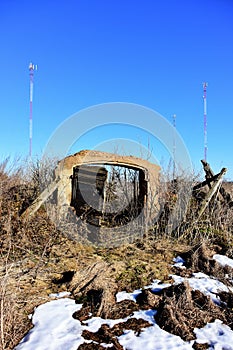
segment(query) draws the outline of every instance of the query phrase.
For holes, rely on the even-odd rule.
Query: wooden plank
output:
[[[216,192],[219,186],[223,176],[224,176],[227,171],[227,169],[225,168],[223,168],[220,173],[219,173],[217,178],[207,194],[206,198],[204,199],[202,204],[198,212],[198,218],[194,221],[198,221],[204,212],[210,202],[211,199]]]
[[[211,189],[211,185],[209,183],[210,180],[211,182],[213,178],[213,181],[215,177],[213,172],[210,166],[205,160],[201,160],[202,163],[206,174],[206,184],[208,184]],[[231,207],[233,206],[233,201],[230,194],[221,186],[219,190],[219,191],[226,203],[227,204]],[[224,169],[226,169],[225,167]]]
[[[218,177],[220,174],[219,172],[217,175],[215,175],[210,179],[204,181],[198,184],[193,187],[193,192],[205,186],[210,184],[211,182],[216,181]]]
[[[24,219],[32,217],[46,200],[50,197],[49,196],[53,194],[53,193],[58,187],[60,183],[60,179],[56,179],[56,180],[49,184],[48,186],[37,198],[22,214],[21,217]]]

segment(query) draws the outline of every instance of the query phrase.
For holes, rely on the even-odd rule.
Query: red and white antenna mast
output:
[[[29,122],[29,155],[31,158],[32,154],[32,129],[33,127],[32,123],[33,107],[33,93],[34,75],[34,70],[37,70],[37,66],[32,63],[30,63],[29,66],[29,70],[30,88],[30,105]]]
[[[173,114],[173,125],[174,129],[173,142],[173,180],[175,179],[176,165],[176,139],[175,141],[176,133],[176,114]]]
[[[206,92],[208,84],[209,83],[205,82],[203,84],[203,92],[204,108],[204,158],[205,162],[207,159],[207,148],[208,150],[207,143],[207,109]]]

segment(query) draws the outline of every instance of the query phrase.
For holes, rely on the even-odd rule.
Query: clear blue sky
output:
[[[29,75],[28,66],[30,61],[38,65],[34,81],[33,122],[33,155],[40,155],[53,131],[69,116],[84,108],[97,104],[108,102],[129,102],[143,105],[157,111],[172,123],[172,114],[177,114],[176,126],[188,149],[195,168],[200,169],[199,163],[204,154],[202,82],[208,81],[207,97],[208,127],[208,159],[214,171],[218,172],[223,166],[229,168],[227,178],[233,179],[233,11],[233,0],[227,0],[90,0],[64,0],[36,1],[0,0],[0,44],[1,48],[0,63],[0,108],[1,124],[0,135],[1,157],[9,155],[20,155],[24,157],[28,154],[29,114]],[[84,139],[81,148],[92,148],[96,139],[104,141],[110,130],[103,130],[99,133],[93,133]],[[120,129],[113,132],[119,137],[127,137],[127,132]],[[135,135],[135,140],[140,142],[140,130]],[[160,160],[160,155],[154,150],[156,158]]]

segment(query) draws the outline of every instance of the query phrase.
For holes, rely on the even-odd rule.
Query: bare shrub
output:
[[[180,175],[173,179],[173,175],[169,171],[161,174],[159,186],[157,191],[159,200],[160,212],[157,222],[155,223],[154,232],[156,237],[171,238],[179,239],[183,236],[190,224],[194,219],[195,215],[194,210],[194,206],[191,210],[192,196],[192,189],[197,179],[197,175],[182,172]]]
[[[49,221],[45,212],[42,208],[33,220],[26,222],[22,221],[20,215],[24,209],[32,202],[36,195],[35,185],[31,180],[29,175],[25,176],[25,170],[22,166],[22,162],[12,164],[11,159],[7,159],[0,164],[0,232],[1,236],[0,249],[0,339],[0,348],[3,350],[9,350],[14,348],[31,326],[27,315],[32,309],[35,304],[32,300],[36,298],[30,294],[30,290],[24,291],[22,285],[21,278],[26,280],[28,284],[34,281],[39,271],[45,264],[53,244],[57,237],[57,234],[53,226]],[[30,276],[26,275],[30,272]]]
[[[58,159],[54,158],[45,158],[45,156],[42,160],[38,158],[34,160],[28,162],[26,172],[27,170],[27,173],[28,181],[32,183],[36,188],[38,192],[38,194],[44,190],[48,185],[52,181],[54,180],[54,171],[57,164]]]
[[[24,335],[31,327],[30,321],[26,314],[22,312],[22,308],[24,304],[24,301],[11,282],[11,268],[13,264],[9,265],[6,261],[5,268],[5,272],[3,277],[1,272],[0,293],[0,336],[1,334],[0,349],[3,350],[9,350],[14,348],[19,342]]]
[[[204,212],[200,217],[199,212],[201,205],[205,199],[209,189],[207,185],[196,192],[192,192],[193,187],[200,183],[200,175],[190,174],[183,173],[175,179],[168,173],[164,173],[161,177],[158,193],[160,206],[160,215],[154,227],[153,231],[156,237],[164,237],[177,239],[181,242],[185,242],[192,245],[195,245],[203,241],[209,240],[214,244],[220,244],[223,253],[227,252],[229,256],[233,256],[233,240],[232,236],[233,220],[233,208],[230,202],[225,200],[221,194],[221,190],[222,182]]]

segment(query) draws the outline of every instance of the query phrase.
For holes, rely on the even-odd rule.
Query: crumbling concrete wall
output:
[[[58,203],[59,207],[70,206],[72,193],[71,177],[73,173],[73,167],[90,164],[111,165],[116,165],[139,169],[143,170],[147,184],[147,193],[145,199],[145,210],[149,216],[154,216],[158,210],[158,203],[157,196],[158,186],[160,167],[143,159],[131,156],[122,156],[105,152],[84,150],[72,155],[68,156],[59,162],[55,171],[56,177],[60,179],[58,187]]]

